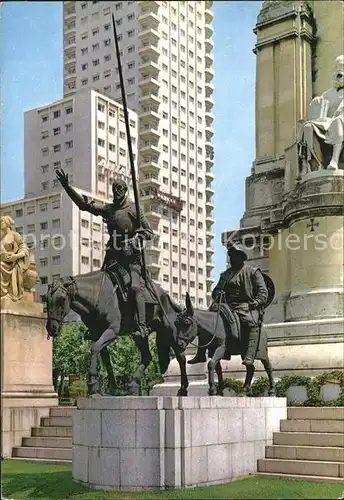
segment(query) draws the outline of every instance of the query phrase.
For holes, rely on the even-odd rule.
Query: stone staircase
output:
[[[30,437],[26,437],[22,439],[22,446],[12,448],[12,458],[18,460],[26,460],[53,463],[72,463],[72,417],[73,407],[65,407],[61,406],[50,409],[50,416],[47,418],[42,418],[40,427],[36,427],[32,428]]]
[[[324,481],[344,482],[344,407],[290,407],[287,411],[287,420],[280,420],[280,432],[273,433],[273,445],[266,447],[265,458],[258,460],[258,475],[264,475]]]

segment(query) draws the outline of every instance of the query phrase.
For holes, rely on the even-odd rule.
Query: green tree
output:
[[[81,379],[86,379],[90,360],[90,348],[91,344],[89,340],[85,340],[86,326],[82,323],[74,323],[64,326],[60,335],[54,340],[53,349],[53,362],[55,385],[55,389],[61,397],[63,390],[63,381],[65,377],[74,374],[79,375]],[[140,354],[135,344],[130,336],[121,336],[114,343],[109,346],[110,357],[116,381],[116,395],[126,395],[130,393],[130,385],[133,379],[133,376],[140,362]],[[152,334],[149,339],[150,350],[152,355],[152,361],[146,370],[142,385],[143,393],[147,395],[156,383],[160,383],[163,379],[159,370],[155,338],[155,334]],[[107,374],[99,359],[100,377],[101,388],[104,392],[106,385]],[[57,380],[60,376],[60,383],[57,388]]]

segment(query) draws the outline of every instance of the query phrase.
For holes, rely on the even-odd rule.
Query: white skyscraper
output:
[[[212,244],[213,207],[211,182],[215,178],[212,172],[213,162],[212,128],[213,56],[211,1],[177,1],[167,2],[146,0],[142,1],[102,2],[64,2],[64,96],[70,97],[81,89],[91,87],[117,100],[121,99],[116,55],[114,45],[111,14],[114,14],[121,55],[128,107],[139,114],[138,157],[141,203],[159,237],[154,247],[147,251],[151,274],[177,300],[183,299],[187,289],[197,306],[207,306],[213,281],[211,276],[213,251]]]

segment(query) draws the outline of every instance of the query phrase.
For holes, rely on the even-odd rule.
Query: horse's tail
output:
[[[170,344],[168,336],[160,327],[156,333],[156,339],[157,351],[159,366],[161,374],[164,374],[167,370],[169,366],[170,360]]]

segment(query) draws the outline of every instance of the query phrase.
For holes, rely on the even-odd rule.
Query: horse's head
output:
[[[46,329],[48,333],[48,337],[57,337],[60,333],[64,318],[70,310],[71,300],[71,287],[74,283],[74,280],[67,281],[60,279],[53,284],[48,286],[47,297],[46,295],[47,317]]]
[[[196,322],[194,318],[194,311],[189,294],[186,292],[186,309],[182,313],[178,314],[175,324],[177,331],[177,343],[179,348],[181,352],[184,352],[189,343],[193,341],[197,335],[197,326]]]

